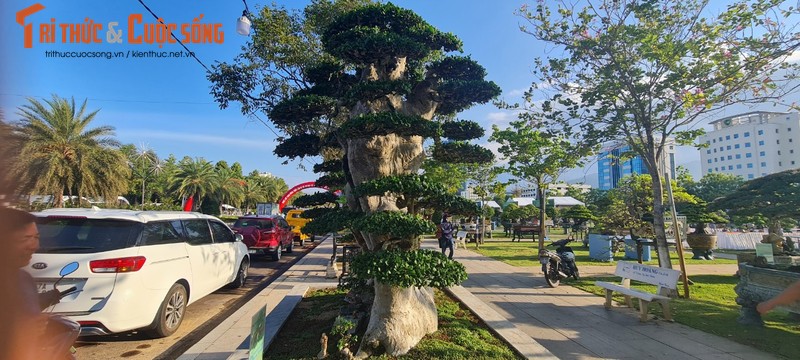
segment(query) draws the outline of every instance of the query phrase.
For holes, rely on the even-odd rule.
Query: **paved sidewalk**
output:
[[[282,275],[178,358],[180,360],[205,360],[248,359],[251,321],[252,317],[262,307],[266,306],[266,330],[264,342],[264,349],[268,348],[277,333],[308,290],[335,287],[338,283],[338,279],[326,279],[326,270],[332,254],[332,240],[325,239]]]
[[[466,266],[469,278],[462,286],[555,356],[561,359],[682,359],[776,359],[772,355],[738,343],[675,323],[658,320],[640,323],[634,311],[624,307],[605,310],[603,306],[604,298],[564,285],[549,289],[540,273],[511,266],[468,250],[456,250],[455,258]],[[612,274],[614,267],[591,266],[581,268],[581,273],[589,276],[590,268],[597,274],[606,267]],[[687,267],[689,275],[701,274],[700,269],[711,269],[708,264]],[[736,265],[722,265],[716,271],[726,274],[734,274]],[[431,240],[426,242],[425,247],[435,246]]]

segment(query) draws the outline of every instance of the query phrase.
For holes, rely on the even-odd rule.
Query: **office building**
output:
[[[621,179],[626,176],[634,174],[649,174],[649,171],[640,156],[627,156],[631,149],[629,145],[618,143],[614,143],[604,148],[598,156],[598,188],[602,190],[609,190],[617,187]],[[666,156],[666,165],[671,177],[675,179],[675,146],[673,140],[668,139],[665,146],[664,156]]]
[[[698,139],[708,147],[701,149],[701,164],[703,174],[712,173],[725,173],[741,176],[745,181],[770,174],[800,167],[800,113],[765,112],[752,112],[711,121],[712,130]]]

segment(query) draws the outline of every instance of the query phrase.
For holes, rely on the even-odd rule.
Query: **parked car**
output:
[[[301,231],[302,227],[306,225],[310,220],[310,219],[302,217],[303,209],[293,209],[288,211],[286,215],[286,219],[287,223],[291,226],[293,234],[293,240],[301,246],[303,246],[306,240],[307,240],[311,237]]]
[[[289,253],[293,253],[293,234],[291,228],[283,217],[276,215],[246,215],[238,218],[232,227],[235,232],[243,236],[243,242],[247,247],[250,254],[258,254],[271,255],[272,260],[279,261],[283,251]]]
[[[164,337],[172,334],[179,328],[188,305],[224,286],[239,287],[245,284],[250,261],[247,249],[239,236],[217,218],[199,213],[154,211],[110,210],[94,209],[52,209],[35,213],[40,234],[40,248],[26,269],[35,279],[40,291],[52,289],[55,283],[60,291],[74,286],[78,289],[52,308],[53,313],[65,315],[81,324],[81,335],[102,335],[139,329],[154,337]],[[72,261],[80,265],[75,272],[62,279],[58,275],[61,268]]]

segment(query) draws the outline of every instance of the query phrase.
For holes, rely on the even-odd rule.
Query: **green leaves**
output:
[[[357,218],[353,221],[352,226],[353,230],[376,234],[383,234],[388,235],[394,238],[414,238],[422,234],[430,233],[435,231],[435,225],[430,221],[419,216],[393,211],[380,211]]]
[[[301,196],[294,200],[293,205],[300,207],[310,207],[324,205],[338,202],[339,196],[329,191],[324,192],[319,192],[312,194],[306,194]]]
[[[442,136],[455,141],[461,141],[475,139],[482,137],[485,131],[479,124],[473,121],[465,120],[458,120],[454,121],[445,121],[442,125]]]
[[[293,159],[297,157],[301,157],[318,155],[320,150],[320,139],[317,135],[309,134],[298,134],[285,139],[279,144],[278,144],[273,152],[280,157],[286,157]]]
[[[345,138],[361,138],[379,135],[395,134],[405,136],[419,135],[427,138],[437,136],[440,132],[439,124],[435,122],[427,120],[421,117],[401,114],[396,112],[378,112],[359,116],[351,119],[344,123],[339,129],[339,135]]]
[[[443,114],[450,114],[459,112],[468,108],[476,103],[483,104],[495,98],[501,93],[501,89],[494,82],[482,80],[471,80],[456,79],[446,81],[437,87],[440,105],[438,111]]]
[[[486,75],[485,68],[469,57],[455,56],[448,56],[438,61],[434,62],[428,66],[428,73],[430,78],[441,79],[445,80],[456,79],[476,81],[482,81]]]
[[[373,180],[357,185],[354,192],[358,196],[383,196],[390,193],[413,197],[428,196],[444,192],[443,187],[438,183],[429,181],[425,176],[414,174],[403,175],[384,177]]]
[[[438,144],[434,147],[433,154],[435,160],[447,163],[491,163],[494,159],[494,154],[489,150],[477,145],[461,142],[449,142]]]
[[[317,118],[325,116],[331,116],[334,112],[336,108],[336,100],[330,97],[315,95],[300,95],[282,101],[272,108],[268,115],[270,119],[277,125],[286,126],[284,125],[308,123]]]
[[[365,64],[377,62],[388,57],[406,57],[411,60],[423,58],[435,50],[452,51],[461,49],[461,42],[452,34],[442,33],[424,21],[420,16],[409,10],[400,8],[390,3],[365,6],[338,18],[331,23],[322,35],[321,39],[325,49],[330,53],[338,57],[357,64]]]
[[[353,258],[352,265],[352,272],[358,277],[364,279],[372,278],[381,283],[401,287],[447,287],[459,284],[468,278],[465,268],[461,263],[450,260],[444,255],[439,252],[428,250],[405,251],[397,250],[390,251],[368,252],[360,254]]]

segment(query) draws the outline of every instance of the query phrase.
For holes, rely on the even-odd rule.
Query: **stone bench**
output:
[[[604,288],[606,292],[605,308],[610,310],[612,303],[612,296],[614,291],[620,293],[625,297],[625,302],[628,307],[633,307],[632,302],[632,298],[638,298],[640,307],[640,321],[644,322],[647,321],[648,307],[651,302],[656,302],[660,304],[662,308],[665,320],[672,321],[670,310],[670,300],[669,293],[675,291],[677,287],[677,281],[681,274],[680,271],[623,261],[619,261],[615,271],[615,275],[621,278],[620,284],[598,281],[595,284],[600,287]],[[630,288],[630,281],[633,280],[657,286],[658,288],[656,293],[647,292]]]

